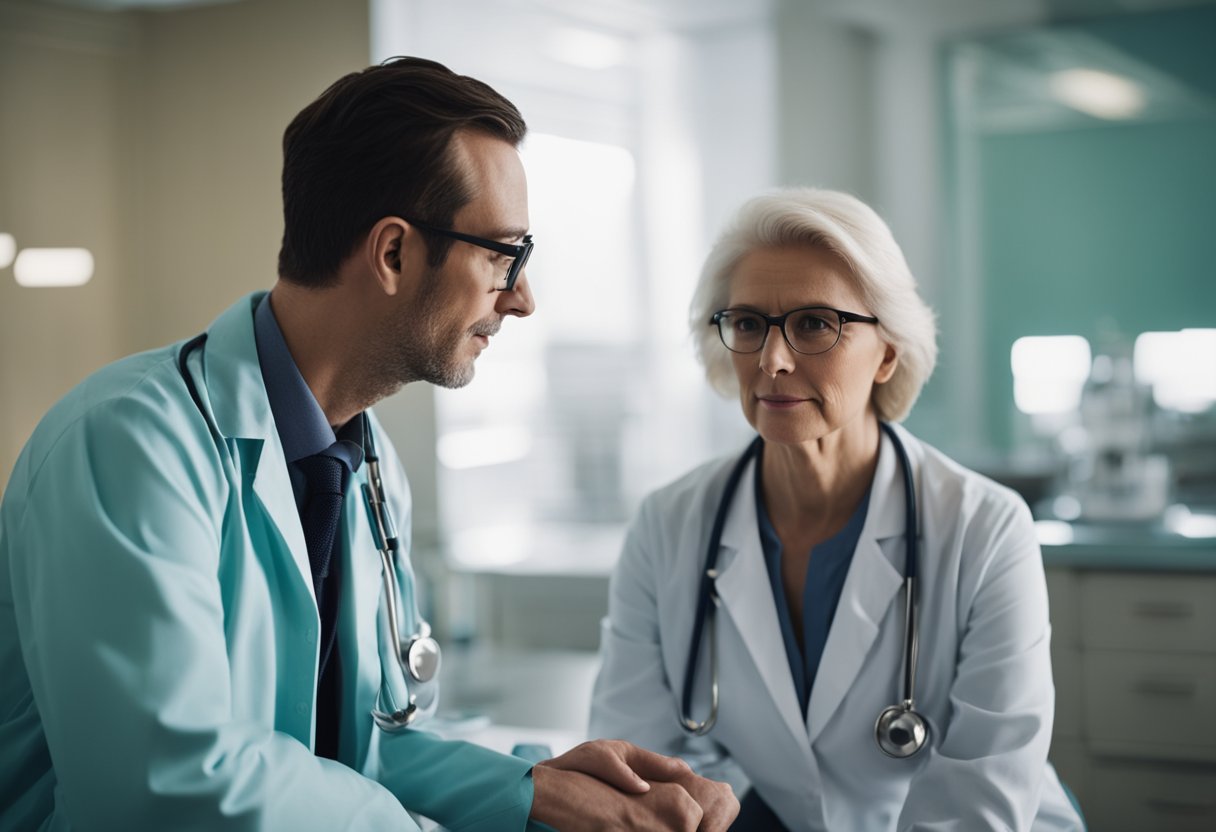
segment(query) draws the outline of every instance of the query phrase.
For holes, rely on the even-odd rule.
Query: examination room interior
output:
[[[339,75],[398,54],[425,56],[489,82],[520,106],[531,131],[523,149],[536,251],[527,269],[539,308],[529,321],[508,321],[464,390],[412,385],[376,409],[402,456],[413,489],[413,552],[425,610],[445,648],[443,715],[455,733],[497,726],[536,742],[571,743],[585,728],[609,577],[629,519],[644,494],[703,461],[741,447],[749,432],[736,407],[709,392],[686,332],[689,296],[710,241],[742,199],[778,184],[816,185],[850,191],[875,207],[891,227],[940,322],[940,362],[907,423],[918,436],[1021,493],[1034,510],[1051,593],[1057,710],[1051,757],[1086,809],[1093,829],[1211,829],[1216,813],[1216,221],[1216,3],[1175,0],[608,0],[0,0],[0,484],[44,411],[86,375],[116,358],[198,333],[240,294],[272,285],[282,228],[279,183],[281,133],[291,117]]]

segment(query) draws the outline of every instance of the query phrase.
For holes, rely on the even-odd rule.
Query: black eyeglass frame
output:
[[[830,307],[816,305],[792,309],[780,315],[773,316],[751,309],[738,308],[721,310],[713,314],[708,324],[717,327],[721,342],[729,350],[738,354],[753,354],[763,350],[769,333],[773,327],[777,327],[790,349],[801,355],[817,355],[826,353],[838,345],[846,323],[854,323],[879,324],[879,318],[850,312]],[[796,348],[785,329],[786,320],[792,315],[810,310],[820,310],[834,313],[840,320],[835,339],[829,347],[813,353],[806,353]],[[764,336],[755,350],[738,350],[729,346],[721,322],[732,313],[752,315],[765,321],[766,325]]]
[[[403,218],[410,224],[430,233],[475,245],[514,258],[508,268],[505,286],[496,291],[512,291],[516,281],[530,257],[534,246],[531,234],[524,235],[520,244],[511,244],[441,228],[409,218]]]

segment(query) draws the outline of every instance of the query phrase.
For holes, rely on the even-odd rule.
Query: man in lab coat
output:
[[[296,117],[284,135],[284,236],[274,290],[239,299],[203,336],[119,361],[87,379],[46,414],[18,460],[0,510],[0,829],[414,829],[413,811],[453,829],[518,829],[541,824],[563,828],[726,829],[738,807],[728,787],[694,776],[684,763],[619,742],[592,742],[538,766],[465,743],[444,741],[422,729],[437,703],[436,681],[399,668],[364,487],[376,452],[392,516],[407,525],[410,495],[399,461],[369,407],[413,380],[462,387],[505,318],[530,316],[535,306],[523,267],[531,250],[525,177],[516,149],[526,129],[517,109],[488,86],[427,60],[400,59],[343,77]],[[403,641],[426,635],[415,601],[407,546],[392,568]],[[373,720],[372,710],[401,717],[395,725]]]

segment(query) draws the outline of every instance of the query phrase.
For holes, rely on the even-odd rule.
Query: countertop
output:
[[[1192,512],[1180,505],[1167,510],[1163,518],[1155,522],[1101,523],[1067,522],[1056,520],[1039,520],[1036,525],[1045,565],[1050,566],[1131,571],[1216,572],[1216,514]]]

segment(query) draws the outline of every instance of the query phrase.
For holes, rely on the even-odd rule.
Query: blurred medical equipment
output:
[[[1089,377],[1082,388],[1079,411],[1080,425],[1084,435],[1083,450],[1069,468],[1069,487],[1079,504],[1079,518],[1090,521],[1144,521],[1160,517],[1169,503],[1171,472],[1168,457],[1151,453],[1153,403],[1151,387],[1136,379],[1129,349],[1113,341],[1107,349],[1094,357]]]

